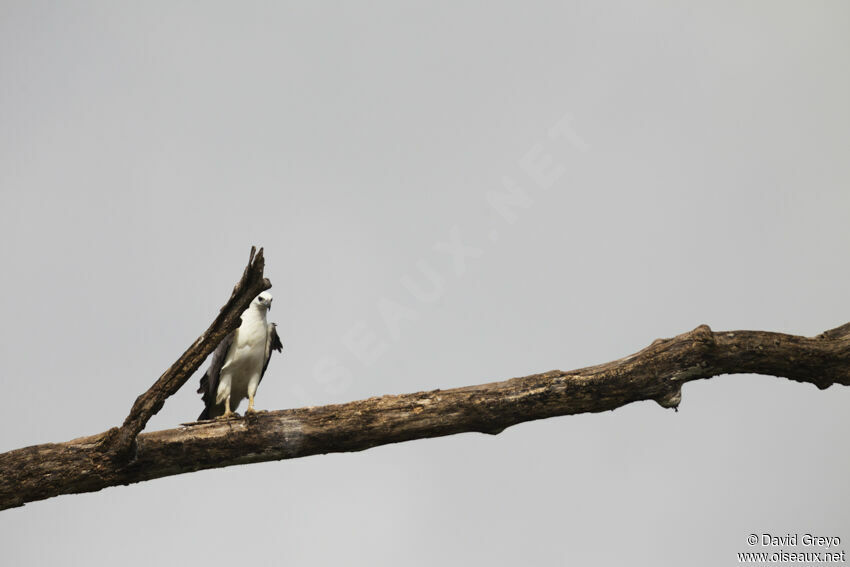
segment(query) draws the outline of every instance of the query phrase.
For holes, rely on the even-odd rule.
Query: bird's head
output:
[[[264,292],[260,294],[253,300],[252,305],[256,306],[261,312],[265,312],[271,309],[273,298],[271,294],[267,292]]]

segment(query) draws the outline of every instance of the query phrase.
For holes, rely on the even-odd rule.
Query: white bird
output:
[[[206,407],[197,420],[201,420],[231,416],[238,407],[242,399],[248,398],[249,405],[245,413],[253,413],[255,394],[268,366],[272,350],[282,351],[282,344],[276,330],[276,323],[267,323],[266,314],[270,309],[273,298],[269,293],[263,292],[254,299],[248,308],[241,314],[241,326],[224,338],[213,353],[210,366],[200,381],[199,391]]]

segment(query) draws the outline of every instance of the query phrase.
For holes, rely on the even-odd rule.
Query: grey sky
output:
[[[315,405],[384,394],[457,386],[608,361],[705,322],[715,329],[753,328],[812,335],[850,320],[847,308],[850,192],[850,5],[844,2],[218,3],[2,2],[0,6],[0,347],[5,410],[0,419],[0,450],[96,433],[121,422],[134,399],[207,327],[243,269],[251,244],[264,245],[284,354],[274,358],[256,399],[260,409]],[[50,500],[0,513],[0,547],[8,565],[283,565],[696,565],[733,565],[751,533],[813,533],[850,539],[847,387],[825,390],[768,377],[737,376],[686,385],[678,414],[647,402],[613,411],[523,424],[495,437],[471,434],[328,456],[211,471]],[[149,430],[193,420],[201,409],[194,379],[151,421]],[[508,179],[526,193],[524,202],[501,212],[490,203]],[[547,189],[522,165],[543,157],[559,175]],[[404,277],[427,288],[422,263],[443,282],[434,297],[416,298]],[[442,246],[454,236],[478,252],[457,266]],[[388,328],[381,313],[403,305],[406,319]],[[568,116],[571,136],[549,135]],[[370,350],[349,346],[372,335]]]

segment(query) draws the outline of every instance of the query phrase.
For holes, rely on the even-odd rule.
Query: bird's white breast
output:
[[[233,343],[221,371],[223,377],[229,375],[231,396],[237,400],[246,397],[248,383],[252,378],[258,380],[262,372],[268,335],[268,327],[264,314],[252,313],[253,310],[248,310],[243,316],[242,324],[236,331]]]

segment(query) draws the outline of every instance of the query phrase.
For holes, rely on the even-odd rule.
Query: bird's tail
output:
[[[210,394],[208,390],[209,381],[208,374],[205,373],[200,380],[200,384],[197,393],[202,394],[202,399],[205,405],[203,412],[198,416],[197,421],[206,420],[210,418]]]

